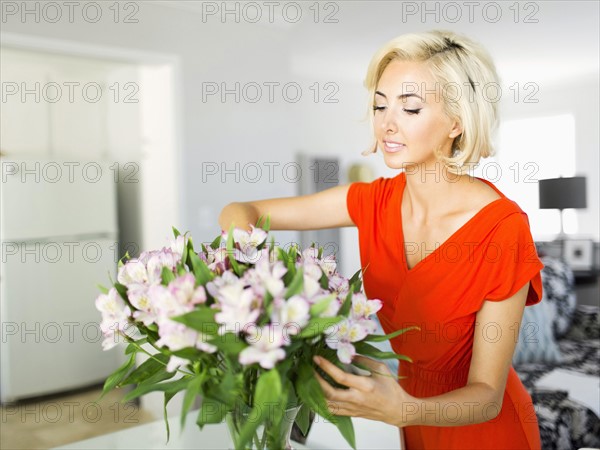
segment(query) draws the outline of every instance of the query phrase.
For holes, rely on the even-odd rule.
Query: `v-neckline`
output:
[[[473,177],[485,183],[494,189],[501,197],[496,199],[485,205],[478,211],[466,222],[453,233],[430,253],[417,262],[412,268],[408,268],[408,261],[406,253],[404,238],[404,229],[402,221],[402,204],[404,191],[406,184],[406,177],[405,172],[401,172],[398,176],[398,181],[401,185],[397,190],[399,193],[399,198],[395,205],[399,206],[399,223],[400,229],[398,235],[400,239],[399,245],[403,261],[403,266],[406,273],[412,273],[439,252],[442,247],[445,247],[448,242],[455,240],[456,236],[463,232],[471,223],[481,217],[482,213],[499,202],[507,199],[501,191],[489,181],[478,177]]]

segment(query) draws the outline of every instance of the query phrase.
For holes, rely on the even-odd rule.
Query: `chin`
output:
[[[384,151],[383,154],[383,158],[386,166],[392,169],[399,169],[397,170],[403,169],[420,164],[422,162],[416,161],[418,162],[410,161],[403,155],[395,154],[389,154]]]

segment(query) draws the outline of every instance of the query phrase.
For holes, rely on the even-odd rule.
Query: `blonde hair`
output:
[[[369,93],[368,104],[371,128],[373,132],[373,105],[376,88],[384,70],[394,60],[417,62],[424,62],[437,83],[443,86],[441,94],[444,102],[444,111],[449,118],[459,120],[462,126],[462,133],[454,139],[450,157],[445,156],[436,148],[436,157],[444,163],[450,172],[459,174],[469,166],[477,164],[480,159],[493,155],[494,151],[492,137],[498,126],[498,104],[499,98],[491,99],[487,97],[487,90],[491,84],[495,90],[500,89],[499,80],[493,61],[485,49],[479,44],[464,36],[446,30],[435,30],[427,32],[401,35],[388,42],[377,51],[370,62],[364,84]],[[377,141],[367,150],[361,153],[366,156],[377,151]]]

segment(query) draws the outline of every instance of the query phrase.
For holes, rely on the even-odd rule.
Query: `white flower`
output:
[[[103,349],[107,350],[114,347],[119,343],[116,337],[119,332],[124,332],[129,323],[129,319],[131,315],[131,310],[114,287],[109,290],[108,294],[102,294],[98,296],[95,302],[95,306],[102,314],[102,320],[100,324],[100,328],[105,338],[102,344]]]
[[[280,329],[268,325],[261,328],[255,327],[246,339],[251,345],[239,353],[239,362],[243,365],[248,365],[259,362],[260,366],[266,369],[272,369],[277,362],[285,358],[285,351],[281,347],[285,341],[283,334]]]
[[[261,312],[260,305],[256,303],[260,300],[258,300],[255,293],[250,287],[243,290],[236,295],[232,294],[231,298],[225,298],[228,300],[221,303],[221,311],[215,314],[215,321],[221,325],[219,329],[219,334],[224,334],[228,332],[232,332],[236,333],[246,329],[248,327],[255,324]],[[232,287],[230,286],[221,289],[221,293],[225,289]]]
[[[180,367],[185,366],[191,362],[189,360],[172,355],[170,358],[166,368],[167,372],[174,372]]]
[[[288,299],[287,301],[282,298],[276,298],[273,302],[273,311],[271,321],[278,326],[285,330],[290,335],[298,334],[308,323],[310,318],[310,304],[305,298],[295,295]],[[286,335],[284,340],[288,341]]]
[[[382,308],[382,304],[381,300],[376,299],[368,300],[366,296],[362,293],[355,293],[352,297],[352,317],[355,319],[367,318],[374,314]]]

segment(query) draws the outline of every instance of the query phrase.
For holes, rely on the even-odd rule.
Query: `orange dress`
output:
[[[394,352],[412,357],[413,363],[401,361],[399,365],[400,385],[411,395],[421,398],[439,395],[466,385],[473,347],[475,319],[485,300],[498,301],[510,298],[527,282],[531,282],[525,305],[532,305],[541,301],[542,287],[540,271],[544,267],[538,257],[530,231],[527,216],[516,203],[506,197],[489,181],[481,179],[497,191],[501,197],[485,206],[447,240],[409,270],[406,262],[401,215],[401,201],[406,180],[405,173],[401,172],[393,178],[379,178],[370,183],[356,182],[351,184],[347,196],[347,209],[358,230],[364,291],[368,297],[380,299],[384,304],[378,315],[385,333],[389,333],[410,325],[417,325],[422,329],[409,331],[391,341]],[[501,411],[494,419],[494,409],[489,409],[490,421],[464,426],[411,426],[403,427],[406,449],[541,449],[537,418],[530,396],[511,365],[508,375]],[[451,420],[458,418],[457,407],[448,406],[444,409],[423,412],[429,416],[437,414]],[[487,339],[496,339],[498,329],[485,330]]]

